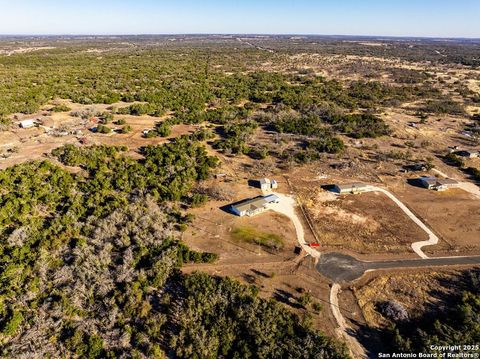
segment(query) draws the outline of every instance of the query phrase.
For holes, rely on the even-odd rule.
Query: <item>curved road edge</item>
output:
[[[272,204],[268,207],[272,210],[278,213],[282,214],[286,216],[293,222],[296,232],[297,239],[299,244],[306,253],[311,256],[317,261],[320,257],[321,253],[309,246],[305,239],[305,234],[303,226],[301,221],[295,210],[297,203],[294,197],[280,193],[274,193],[280,199],[279,203]]]
[[[423,252],[422,248],[426,246],[435,245],[439,243],[439,238],[404,204],[397,197],[387,190],[379,187],[373,187],[372,191],[376,192],[380,192],[384,194],[392,200],[409,218],[423,230],[428,234],[429,238],[427,241],[421,241],[413,243],[411,247],[415,253],[423,259],[430,258]]]

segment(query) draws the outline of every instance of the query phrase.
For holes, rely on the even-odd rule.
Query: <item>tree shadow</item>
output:
[[[284,290],[280,289],[277,288],[273,294],[273,298],[280,302],[285,304],[295,309],[301,309],[304,307],[303,306],[296,302],[296,300],[291,294]]]
[[[252,268],[251,270],[255,275],[260,276],[264,278],[269,278],[271,277],[267,274],[258,270]]]
[[[256,282],[256,277],[254,275],[247,273],[242,273],[242,277],[247,283],[251,284],[255,284]]]
[[[358,323],[357,321],[351,320],[351,322],[357,326],[357,330],[350,329],[347,333],[358,340],[358,342],[366,349],[367,358],[377,358],[379,353],[388,353],[391,351],[393,351],[388,339],[385,334],[385,331],[377,328],[372,328],[365,324]]]

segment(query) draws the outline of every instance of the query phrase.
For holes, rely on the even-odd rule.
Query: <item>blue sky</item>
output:
[[[76,0],[0,0],[0,34],[168,34],[201,33],[238,33],[360,35],[412,36],[449,37],[480,37],[480,0],[289,0],[175,0]]]

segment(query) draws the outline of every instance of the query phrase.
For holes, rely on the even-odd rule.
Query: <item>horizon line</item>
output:
[[[219,33],[197,32],[193,32],[191,33],[125,33],[121,34],[95,33],[90,34],[86,33],[60,33],[56,34],[40,33],[36,34],[32,33],[24,34],[10,34],[6,33],[0,34],[0,37],[81,37],[108,37],[147,36],[298,36],[311,37],[315,36],[320,37],[358,37],[377,38],[400,39],[434,39],[457,40],[480,40],[480,37],[458,36],[439,36],[401,35],[369,35],[359,34],[355,35],[351,34],[331,34],[309,33]]]

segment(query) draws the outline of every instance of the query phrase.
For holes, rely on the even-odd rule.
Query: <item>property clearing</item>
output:
[[[284,246],[283,239],[280,235],[273,233],[269,233],[263,232],[257,229],[250,226],[243,226],[241,227],[237,227],[232,230],[231,235],[234,240],[241,242],[253,243],[261,246],[268,249],[275,250],[281,250]]]

